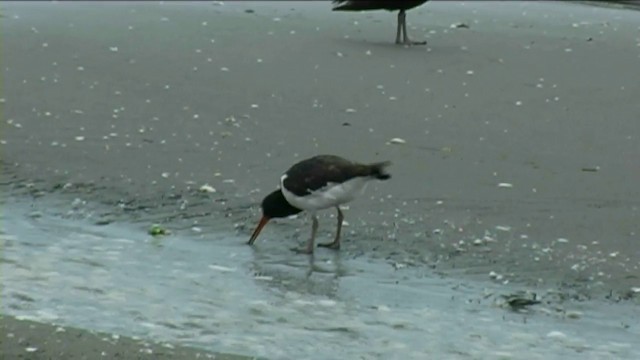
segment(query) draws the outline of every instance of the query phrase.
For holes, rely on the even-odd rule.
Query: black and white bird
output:
[[[411,41],[408,36],[406,25],[406,10],[408,10],[423,4],[429,0],[333,0],[333,3],[338,5],[332,9],[335,11],[351,11],[378,10],[399,11],[397,19],[397,25],[396,44],[415,45],[425,45],[427,41]]]
[[[312,220],[312,227],[311,236],[304,248],[294,250],[298,252],[309,254],[313,253],[315,238],[318,226],[316,211],[333,207],[337,209],[337,228],[334,242],[318,244],[318,246],[339,249],[341,229],[344,217],[339,205],[352,201],[364,191],[368,182],[372,180],[388,180],[391,176],[384,170],[391,163],[387,161],[369,164],[356,163],[334,155],[318,155],[295,164],[280,177],[280,188],[266,196],[261,203],[263,216],[248,242],[249,246],[254,243],[262,229],[270,219],[290,216],[305,211],[310,213]]]

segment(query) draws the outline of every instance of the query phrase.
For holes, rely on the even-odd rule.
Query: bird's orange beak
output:
[[[248,242],[249,245],[252,245],[257,238],[260,232],[270,219],[269,217],[263,216],[257,226]]]

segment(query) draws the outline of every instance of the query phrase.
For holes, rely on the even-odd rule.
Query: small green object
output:
[[[153,224],[149,230],[149,234],[153,236],[167,235],[168,233],[168,231],[159,225],[157,224]]]

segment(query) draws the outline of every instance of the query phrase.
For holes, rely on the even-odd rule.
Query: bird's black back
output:
[[[300,162],[292,166],[286,173],[287,177],[283,182],[283,186],[292,193],[298,196],[302,196],[307,195],[326,186],[330,183],[341,183],[356,177],[373,177],[382,180],[390,179],[390,175],[384,172],[384,168],[390,164],[389,162],[384,162],[372,164],[364,164],[356,163],[334,155],[319,155]]]
[[[337,5],[333,10],[342,11],[378,10],[383,9],[391,11],[398,10],[407,10],[418,6],[428,1],[429,0],[333,0],[332,2]]]

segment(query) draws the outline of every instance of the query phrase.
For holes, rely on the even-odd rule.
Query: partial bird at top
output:
[[[411,41],[408,36],[406,25],[406,11],[427,2],[429,0],[333,0],[333,3],[338,5],[332,9],[335,11],[350,11],[373,10],[379,10],[384,9],[390,11],[394,11],[399,10],[397,24],[396,44],[415,45],[425,45],[427,41]]]

